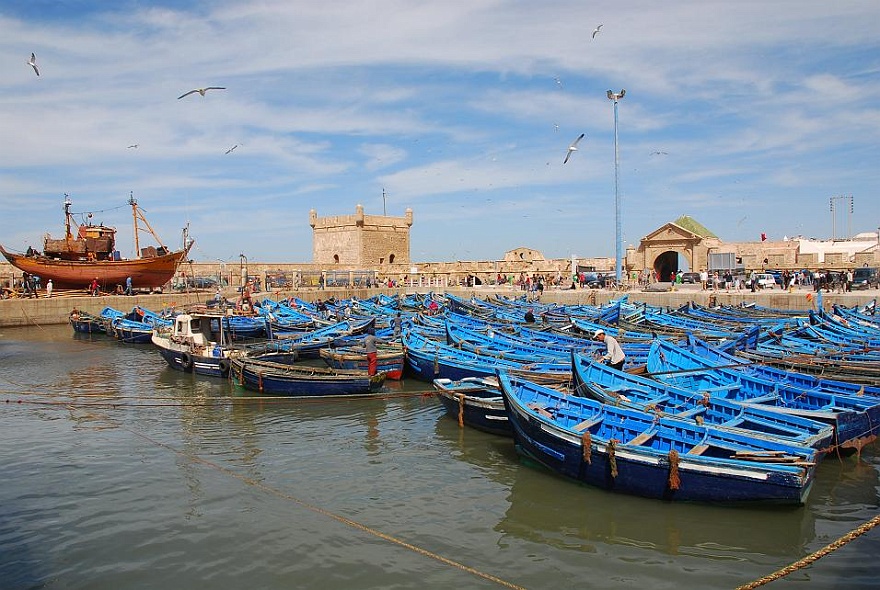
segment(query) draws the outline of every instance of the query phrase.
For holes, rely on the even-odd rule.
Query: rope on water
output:
[[[678,490],[680,486],[680,480],[678,468],[680,460],[678,452],[674,449],[669,450],[668,458],[670,467],[669,471],[668,484],[670,490]]]
[[[591,432],[587,429],[582,435],[582,450],[583,460],[587,465],[591,464]]]
[[[351,519],[311,503],[250,477],[243,475],[212,461],[188,452],[180,450],[168,444],[157,440],[143,433],[121,424],[110,417],[90,414],[89,417],[96,420],[102,420],[150,443],[173,453],[194,463],[198,463],[234,478],[248,485],[264,492],[294,503],[305,509],[332,519],[340,523],[409,550],[415,553],[432,559],[501,586],[518,590],[524,590],[524,588],[493,575],[453,560]]]
[[[736,590],[751,590],[786,576],[811,564],[821,558],[831,553],[844,546],[853,540],[869,531],[880,524],[880,515],[878,515],[824,547],[809,555],[785,567],[759,579],[744,585],[739,586]]]

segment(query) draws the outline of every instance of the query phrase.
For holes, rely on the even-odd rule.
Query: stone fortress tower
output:
[[[313,229],[313,263],[317,264],[367,268],[388,264],[410,264],[410,228],[413,223],[413,209],[407,208],[403,217],[365,215],[363,206],[358,204],[354,215],[346,215],[318,217],[315,209],[310,210],[310,224]]]

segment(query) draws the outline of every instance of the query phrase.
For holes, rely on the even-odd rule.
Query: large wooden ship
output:
[[[86,223],[77,224],[70,209],[72,203],[65,194],[65,238],[55,239],[48,235],[44,239],[43,252],[36,252],[29,248],[27,253],[19,254],[7,251],[0,244],[0,252],[13,266],[26,273],[39,276],[44,284],[51,278],[56,289],[87,289],[96,278],[102,291],[109,293],[125,283],[130,276],[134,289],[153,289],[161,287],[173,277],[179,264],[185,260],[193,241],[184,237],[184,248],[174,251],[165,247],[140,210],[134,197],[129,199],[133,217],[135,249],[140,254],[138,259],[122,259],[115,245],[116,229],[102,224],[92,224],[90,214]],[[140,231],[149,231],[160,246],[139,247],[139,235]]]

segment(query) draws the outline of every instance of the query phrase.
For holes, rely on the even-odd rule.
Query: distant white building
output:
[[[880,242],[880,232],[864,232],[847,239],[823,240],[809,239],[798,236],[792,240],[799,242],[799,255],[814,255],[817,264],[856,263],[857,255],[869,253],[876,251]]]

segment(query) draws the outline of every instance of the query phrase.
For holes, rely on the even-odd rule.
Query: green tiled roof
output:
[[[704,226],[689,216],[683,215],[673,222],[675,224],[693,233],[702,237],[719,238],[713,233]]]

